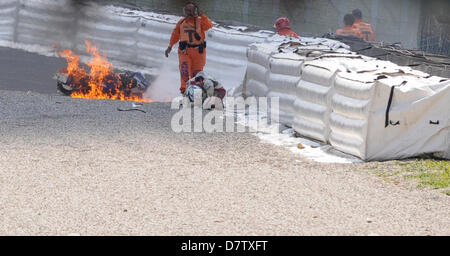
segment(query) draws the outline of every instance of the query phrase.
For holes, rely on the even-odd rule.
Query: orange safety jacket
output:
[[[340,29],[339,28],[336,32],[337,35],[349,36],[353,36],[362,38],[362,35],[359,30],[351,26],[345,26],[344,28]]]
[[[179,21],[176,26],[172,33],[169,45],[169,47],[173,47],[178,41],[186,43],[190,45],[198,45],[202,44],[205,40],[205,31],[206,31],[213,27],[213,23],[211,21],[206,15],[202,14],[202,15],[198,17],[194,17],[184,18]],[[199,37],[195,36],[198,35]]]
[[[353,27],[359,30],[362,36],[361,38],[362,38],[367,41],[375,41],[374,31],[371,25],[362,21],[363,20],[355,21]]]
[[[296,33],[290,29],[286,28],[287,29],[282,29],[278,31],[278,35],[287,36],[291,37],[300,38],[297,33]]]
[[[185,21],[187,20],[185,19],[183,20],[180,27],[180,41],[183,42],[194,45],[198,45],[202,43],[204,39],[200,37],[201,31],[202,33],[201,26],[201,18],[199,17],[195,17],[193,23]]]

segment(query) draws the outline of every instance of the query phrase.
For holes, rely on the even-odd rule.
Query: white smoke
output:
[[[150,85],[148,89],[145,93],[144,98],[154,101],[163,102],[167,102],[171,101],[175,97],[181,96],[179,88],[180,88],[180,77],[178,67],[178,65],[173,62],[167,59],[159,70],[156,78]]]

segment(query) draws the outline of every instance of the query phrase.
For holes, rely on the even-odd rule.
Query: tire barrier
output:
[[[290,44],[267,42],[259,44],[252,44],[248,49],[248,62],[246,81],[246,87],[242,90],[245,95],[280,97],[280,120],[285,124],[293,127],[298,134],[329,144],[338,150],[358,157],[364,160],[383,160],[407,158],[427,153],[435,153],[441,157],[449,158],[450,154],[450,80],[421,72],[408,67],[402,67],[390,62],[359,55],[345,50],[329,47],[334,44],[329,42],[314,46],[301,41]],[[261,80],[265,73],[265,81]]]

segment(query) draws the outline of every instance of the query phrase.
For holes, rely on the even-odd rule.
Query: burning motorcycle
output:
[[[99,94],[108,95],[112,97],[106,97],[107,98],[116,99],[115,94],[120,98],[121,95],[125,98],[142,98],[144,93],[149,86],[149,82],[143,74],[139,72],[126,71],[126,72],[117,74],[111,73],[105,76],[102,82],[102,85]],[[63,94],[68,96],[87,95],[91,94],[91,90],[98,90],[99,88],[92,86],[90,77],[88,75],[77,80],[74,76],[68,73],[67,68],[63,68],[56,74],[57,84],[57,89]]]
[[[59,56],[65,58],[67,62],[67,67],[62,69],[56,74],[57,84],[57,89],[65,95],[77,98],[127,100],[132,101],[149,102],[142,97],[148,87],[149,83],[144,75],[139,72],[132,72],[128,71],[124,73],[115,73],[113,66],[106,58],[106,55],[99,52],[96,47],[86,40],[85,42],[87,51],[92,57],[85,63],[86,68],[80,65],[79,61],[80,57],[71,50],[67,49],[59,52]]]

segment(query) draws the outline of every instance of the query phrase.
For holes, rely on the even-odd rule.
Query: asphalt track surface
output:
[[[30,91],[48,94],[51,93],[56,93],[55,81],[53,77],[57,71],[66,66],[66,61],[61,58],[47,57],[36,54],[10,48],[0,47],[0,90],[9,90]]]
[[[119,112],[117,108],[130,108],[131,102],[75,99],[55,94],[56,82],[51,78],[65,61],[1,48],[0,68],[0,191],[0,235],[257,235],[450,235],[450,197],[436,191],[409,189],[386,182],[366,170],[370,163],[346,164],[327,164],[314,162],[275,145],[261,143],[257,137],[249,133],[176,133],[171,130],[170,121],[176,110],[171,110],[168,103],[147,103],[141,108],[147,112]],[[389,163],[376,163],[381,166]]]

